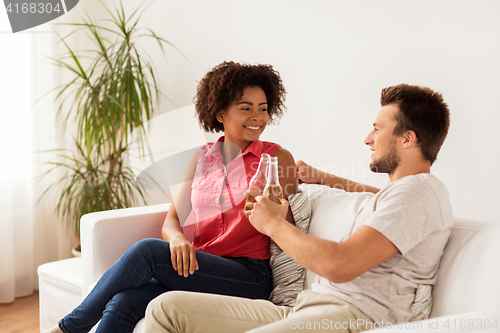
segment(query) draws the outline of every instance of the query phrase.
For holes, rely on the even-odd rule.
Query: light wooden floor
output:
[[[35,292],[34,294],[28,297],[18,298],[12,303],[0,304],[0,333],[40,333],[39,324],[39,299],[38,292]]]

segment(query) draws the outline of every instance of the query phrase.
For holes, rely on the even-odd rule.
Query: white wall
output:
[[[371,151],[362,143],[378,112],[380,91],[383,87],[401,83],[425,85],[442,93],[450,107],[452,120],[449,135],[433,168],[433,173],[447,184],[456,216],[495,221],[500,221],[494,212],[495,205],[500,202],[498,166],[500,162],[500,149],[497,142],[497,130],[500,120],[500,1],[432,0],[409,1],[391,0],[338,1],[258,0],[247,1],[233,0],[161,0],[153,3],[143,16],[142,25],[147,26],[182,50],[188,60],[171,50],[167,50],[167,62],[153,43],[143,45],[154,56],[162,88],[172,101],[163,103],[162,112],[190,104],[195,93],[197,81],[213,66],[225,60],[255,63],[270,63],[280,72],[288,92],[287,104],[289,110],[278,126],[268,128],[262,138],[280,143],[300,159],[343,176],[380,187],[389,180],[386,175],[374,175],[367,170]],[[128,11],[139,3],[134,0],[123,0]],[[87,8],[100,7],[97,1],[91,0],[83,3]]]

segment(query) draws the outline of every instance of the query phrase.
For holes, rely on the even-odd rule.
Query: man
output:
[[[299,178],[306,182],[322,183],[352,191],[366,190],[378,193],[363,208],[354,221],[351,233],[339,243],[304,234],[284,219],[288,204],[277,205],[262,197],[258,197],[249,219],[255,228],[270,237],[297,262],[319,275],[311,289],[300,292],[295,308],[276,306],[270,302],[214,295],[178,292],[168,292],[150,303],[146,316],[147,332],[283,332],[301,329],[322,331],[353,332],[406,321],[411,315],[411,305],[415,297],[415,290],[419,284],[434,285],[437,280],[437,268],[452,227],[453,219],[446,187],[429,172],[449,129],[449,111],[441,95],[427,88],[402,84],[382,90],[381,103],[382,107],[365,142],[373,152],[370,167],[372,171],[387,173],[391,182],[380,190],[321,172],[301,161],[297,163]]]

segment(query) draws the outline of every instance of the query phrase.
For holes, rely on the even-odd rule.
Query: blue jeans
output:
[[[197,251],[196,256],[200,268],[194,274],[187,277],[179,276],[177,271],[173,269],[171,261],[169,243],[159,239],[146,239],[136,243],[127,250],[120,259],[109,268],[90,293],[77,308],[59,322],[59,326],[63,332],[70,333],[88,332],[101,319],[97,332],[132,332],[135,325],[145,314],[145,309],[150,301],[161,294],[173,290],[192,291],[234,296],[255,299],[267,299],[272,289],[272,275],[268,260],[261,260],[241,257],[227,258]]]

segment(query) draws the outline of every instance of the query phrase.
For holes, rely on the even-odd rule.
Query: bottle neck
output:
[[[249,188],[250,189],[255,192],[255,191],[260,192],[256,194],[260,194],[264,189],[267,183],[267,176],[269,160],[268,158],[261,158],[259,165],[255,174],[250,181]]]
[[[267,183],[270,185],[279,185],[278,166],[278,162],[276,161],[271,161],[268,174],[267,177]]]
[[[268,161],[266,160],[261,160],[258,167],[258,168],[255,175],[261,178],[267,178],[268,165]]]

